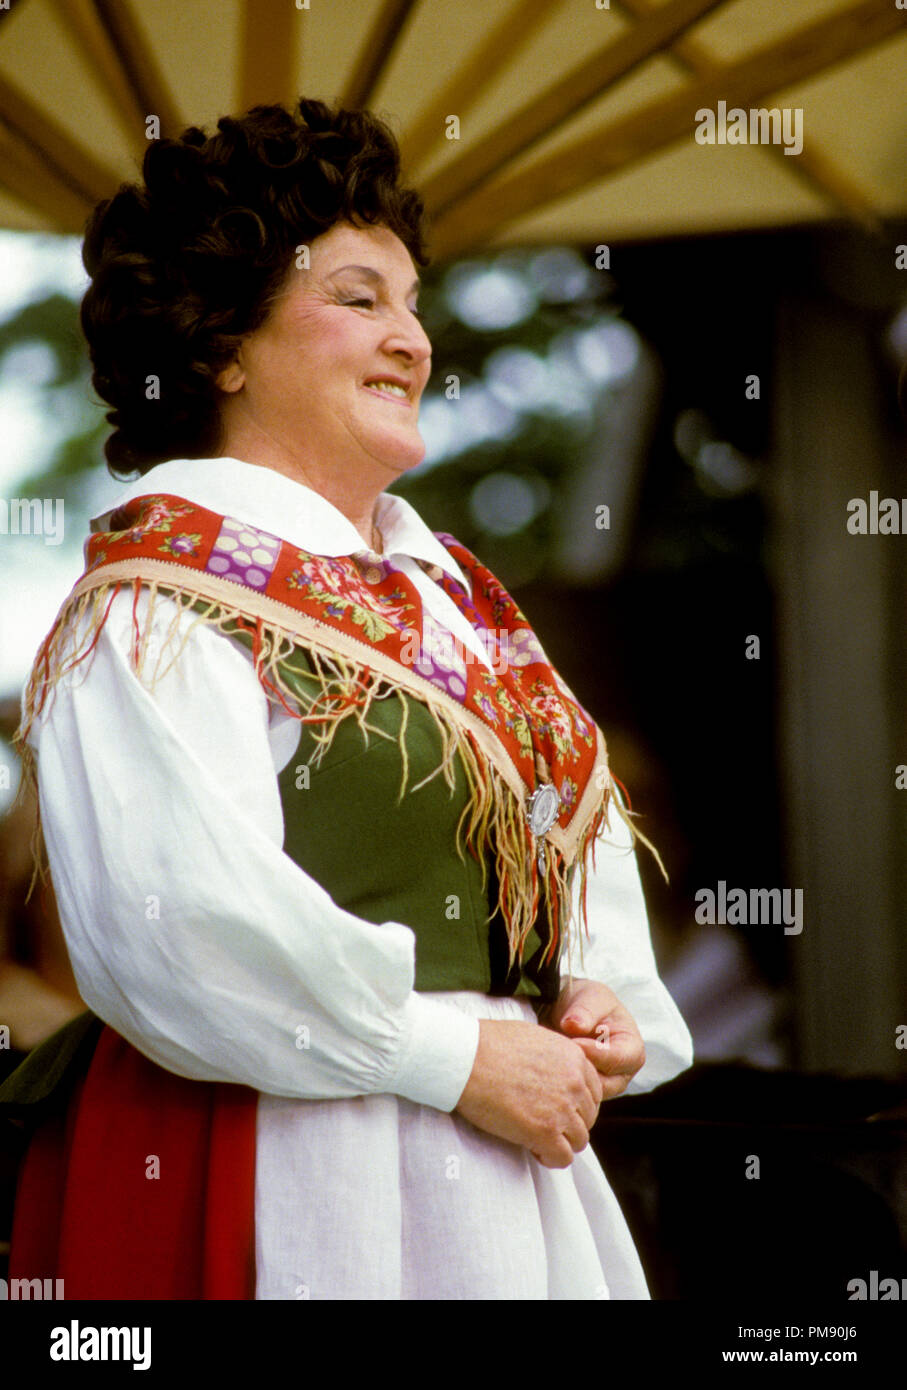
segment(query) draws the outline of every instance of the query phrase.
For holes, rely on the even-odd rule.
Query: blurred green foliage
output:
[[[79,305],[62,294],[54,294],[26,305],[0,325],[0,373],[9,374],[10,367],[15,368],[17,351],[37,344],[52,355],[53,370],[36,382],[29,374],[27,360],[22,370],[12,372],[23,386],[37,391],[48,423],[67,427],[49,431],[60,435],[53,444],[47,464],[39,472],[18,481],[17,487],[23,494],[55,492],[69,497],[88,472],[96,469],[103,458],[102,445],[108,430],[103,411],[91,385],[91,367],[79,324]]]

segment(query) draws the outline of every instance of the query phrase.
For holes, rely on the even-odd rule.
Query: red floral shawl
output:
[[[602,732],[552,667],[527,620],[500,582],[467,548],[443,532],[437,536],[471,581],[471,594],[443,569],[425,566],[476,630],[492,660],[492,671],[424,610],[420,593],[407,575],[369,549],[334,558],[315,555],[234,517],[222,516],[173,495],[146,495],[127,502],[111,519],[117,529],[93,535],[86,543],[86,569],[63,606],[36,659],[27,693],[20,743],[61,673],[90,654],[114,595],[126,585],[134,589],[135,669],[143,670],[150,609],[142,632],[136,611],[140,589],[164,593],[196,611],[200,618],[249,641],[262,685],[293,714],[319,727],[321,741],[328,741],[340,718],[365,719],[371,697],[391,686],[410,693],[429,707],[441,732],[444,756],[439,770],[452,782],[451,761],[457,754],[466,766],[472,796],[460,829],[473,854],[493,850],[512,959],[520,957],[544,892],[550,929],[546,955],[556,952],[569,916],[572,867],[579,864],[584,882],[589,852],[610,803],[610,777]],[[292,653],[301,646],[313,660],[322,688],[316,701],[300,705],[300,689],[292,680]],[[552,824],[529,819],[528,798],[546,786]],[[406,779],[405,729],[400,737]],[[79,630],[74,651],[70,628]]]

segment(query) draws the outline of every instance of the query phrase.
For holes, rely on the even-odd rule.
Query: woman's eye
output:
[[[351,298],[340,302],[345,306],[360,307],[371,309],[376,308],[376,301],[372,298]],[[413,307],[408,311],[416,318],[421,321],[424,316],[422,311],[418,307]]]

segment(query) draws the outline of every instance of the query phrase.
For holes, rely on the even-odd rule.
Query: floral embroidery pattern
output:
[[[302,588],[309,582],[320,590],[342,588],[348,580],[349,576],[347,567],[336,559],[311,555],[301,551],[297,553],[299,564],[292,572],[286,581],[290,588]]]
[[[297,552],[298,564],[285,579],[288,588],[323,606],[323,617],[337,619],[347,616],[362,632],[366,639],[373,642],[382,640],[396,631],[406,630],[408,625],[407,613],[413,610],[414,604],[403,602],[406,592],[398,586],[389,594],[380,594],[351,583],[348,565],[337,559],[309,555],[304,552]]]
[[[578,797],[578,790],[577,785],[573,778],[565,776],[562,781],[559,789],[562,803],[566,805],[572,810],[576,804]]]
[[[494,727],[498,724],[499,720],[492,701],[489,696],[478,691],[473,693],[473,702],[487,722]]]
[[[539,677],[529,687],[533,693],[530,698],[530,704],[537,717],[537,722],[544,727],[561,754],[569,752],[575,756],[576,752],[572,739],[573,727],[566,708],[563,702],[552,686]]]
[[[135,544],[141,544],[149,533],[166,533],[170,531],[174,520],[190,515],[194,509],[190,506],[173,506],[164,496],[153,496],[144,500],[152,505],[142,510],[142,520],[125,531],[112,533],[119,539],[127,539]]]
[[[307,588],[307,597],[325,605],[325,615],[336,618],[348,614],[351,621],[363,630],[363,635],[372,642],[384,639],[396,630],[396,625],[370,607],[366,607],[344,596],[317,589],[311,583]]]
[[[512,597],[468,549],[447,533],[435,533],[457,565],[434,568],[430,577],[442,587],[487,647],[493,671],[426,610],[416,584],[389,560],[364,550],[336,558],[308,553],[236,517],[223,517],[176,497],[157,495],[134,499],[118,510],[115,520],[127,522],[126,529],[90,537],[87,568],[97,571],[131,557],[186,566],[188,590],[192,589],[192,572],[205,572],[209,588],[216,581],[229,581],[228,605],[248,613],[250,622],[261,622],[251,596],[244,611],[242,590],[276,601],[299,614],[301,634],[307,617],[372,647],[385,660],[397,663],[479,720],[496,736],[528,789],[552,779],[560,794],[559,822],[566,829],[583,800],[598,759],[598,737],[594,722],[550,664],[537,637]],[[368,652],[364,654],[361,667],[371,670]],[[174,532],[178,518],[190,529]],[[453,577],[458,566],[466,582]]]
[[[201,533],[180,533],[176,536],[168,538],[158,547],[159,551],[178,556],[186,555],[197,556],[199,546],[201,542]]]
[[[474,692],[473,702],[488,722],[494,724],[494,702],[505,712],[505,728],[513,735],[525,757],[532,757],[540,741],[549,750],[543,757],[548,766],[566,762],[579,765],[596,756],[595,724],[550,664],[539,641],[518,606],[496,578],[481,566],[476,557],[447,533],[436,533],[457,561],[478,580],[476,590],[489,606],[493,622],[504,631],[497,641],[497,649],[506,660],[507,679],[494,691],[495,679],[485,676],[488,693]],[[562,811],[568,820],[580,799],[580,783],[575,776],[564,775],[560,783]],[[476,608],[460,585],[443,574],[439,582],[467,616]],[[507,689],[518,695],[519,711],[507,695]]]
[[[532,740],[530,728],[525,718],[515,707],[503,686],[499,686],[496,692],[496,699],[506,714],[505,727],[516,737],[525,756],[532,758]]]

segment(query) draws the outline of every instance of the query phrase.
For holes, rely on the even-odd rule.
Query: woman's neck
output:
[[[375,521],[376,503],[383,489],[381,482],[350,473],[338,475],[336,470],[327,471],[299,461],[288,459],[278,448],[269,448],[260,442],[255,446],[244,444],[241,439],[226,439],[220,456],[236,458],[254,465],[270,468],[315,491],[346,517],[356,529],[367,547],[379,553],[383,552],[383,539]]]

